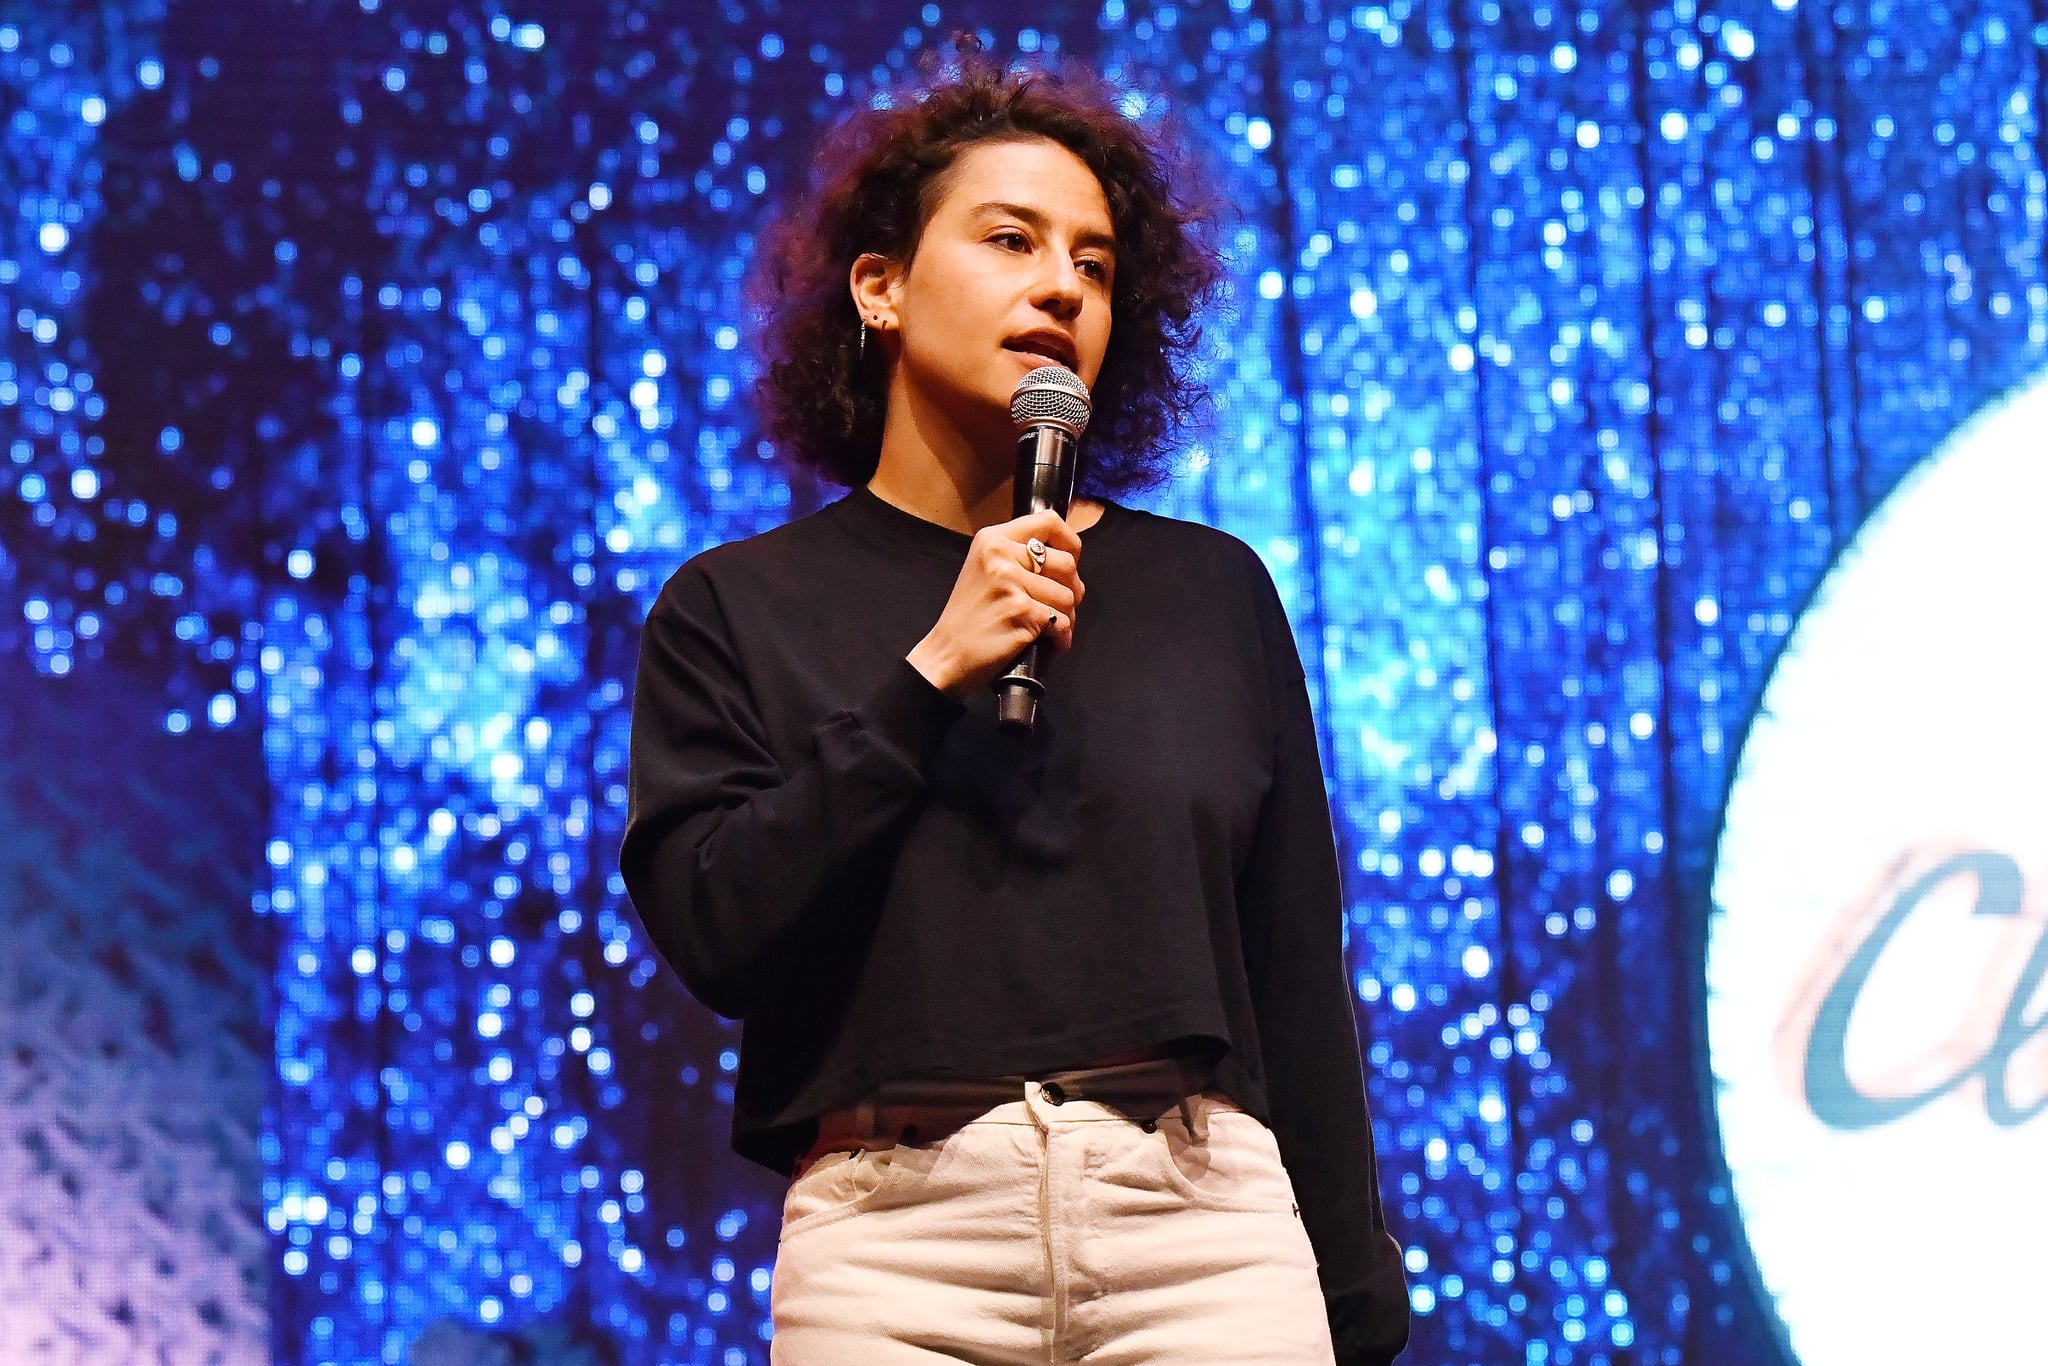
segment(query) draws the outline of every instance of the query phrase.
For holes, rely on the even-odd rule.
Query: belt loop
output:
[[[1200,1137],[1195,1132],[1195,1125],[1189,1096],[1184,1094],[1177,1102],[1177,1107],[1182,1121],[1191,1141],[1200,1141]]]

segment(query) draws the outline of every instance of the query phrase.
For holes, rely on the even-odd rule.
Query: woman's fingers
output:
[[[1048,641],[1061,651],[1072,647],[1075,620],[1071,611],[1064,611],[1035,601],[1017,623],[1019,630],[1027,635],[1026,645],[1033,639]]]
[[[1011,562],[1020,572],[1005,577],[1025,595],[1015,606],[1012,623],[1025,641],[1047,638],[1062,650],[1071,647],[1077,609],[1086,591],[1078,573],[1078,558],[1075,551],[1054,546],[1048,537],[1066,528],[1062,521],[1043,526],[1040,521],[1055,516],[1045,512],[993,529],[1007,536],[1029,532],[1036,523],[1043,560],[1031,548],[1032,534],[1011,543],[1023,552]],[[1068,532],[1068,539],[1078,546],[1078,538]]]
[[[1048,575],[1026,575],[1019,585],[1030,601],[1018,604],[1026,616],[1043,622],[1047,608],[1058,611],[1063,617],[1072,618],[1079,604],[1079,595],[1065,583]]]
[[[1032,597],[1060,611],[1071,633],[1071,618],[1086,592],[1078,570],[1079,539],[1053,513],[1045,512],[988,529],[983,534],[992,533],[987,550],[1004,555],[1004,569],[1013,566],[1022,573],[1021,584]],[[1055,536],[1072,544],[1072,550],[1053,543]],[[1031,542],[1038,539],[1043,555],[1034,554]]]
[[[1078,559],[1073,553],[1048,546],[1045,550],[1042,565],[1031,555],[1027,546],[1021,561],[1022,565],[1027,571],[1064,583],[1071,589],[1079,590]]]
[[[1078,555],[1082,547],[1080,537],[1057,512],[1045,510],[1030,514],[990,529],[998,531],[1022,544],[1035,535],[1048,545],[1064,551],[1071,555]]]
[[[978,531],[939,621],[911,653],[910,662],[941,688],[959,697],[999,675],[1033,640],[1049,640],[1061,651],[1072,646],[1076,612],[1086,592],[1078,570],[1079,537],[1056,513],[1045,511]]]

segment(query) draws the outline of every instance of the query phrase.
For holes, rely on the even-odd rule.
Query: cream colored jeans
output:
[[[1147,1125],[1085,1099],[1055,1103],[1037,1082],[1019,1082],[1021,1096],[936,1139],[824,1154],[798,1176],[788,1192],[772,1290],[774,1366],[929,1366],[944,1361],[991,1366],[1139,1366],[1330,1366],[1334,1358],[1314,1261],[1275,1142],[1267,1128],[1217,1093],[1201,1093]]]

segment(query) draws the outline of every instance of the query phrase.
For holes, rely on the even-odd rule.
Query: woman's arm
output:
[[[776,760],[735,654],[715,589],[704,575],[686,570],[663,591],[643,631],[632,721],[629,819],[620,862],[629,895],[659,949],[699,1000],[726,1018],[743,1018],[777,977],[777,967],[813,916],[827,914],[835,879],[898,839],[924,793],[923,768],[963,709],[905,661],[897,661],[862,699],[819,720],[802,757],[786,766]]]
[[[1388,1232],[1381,1207],[1373,1134],[1366,1104],[1352,999],[1343,953],[1343,899],[1314,719],[1287,621],[1261,567],[1266,612],[1265,645],[1272,668],[1275,768],[1252,848],[1238,884],[1239,913],[1273,1126],[1317,1258],[1340,1366],[1382,1366],[1399,1354],[1409,1335],[1409,1304],[1399,1245]]]

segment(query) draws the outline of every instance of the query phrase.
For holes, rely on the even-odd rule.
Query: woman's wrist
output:
[[[959,693],[961,677],[945,651],[928,635],[906,655],[907,662],[938,690],[957,700],[962,700]]]

